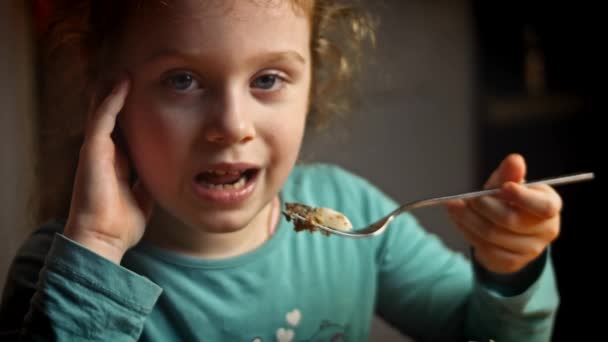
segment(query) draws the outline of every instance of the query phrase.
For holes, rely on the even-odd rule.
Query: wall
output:
[[[18,0],[0,1],[0,140],[0,179],[2,183],[0,187],[0,285],[0,290],[3,287],[8,266],[14,254],[28,231],[28,226],[24,213],[32,168],[32,126],[30,119],[35,106],[32,100],[33,74],[31,68],[31,50],[29,25],[25,10],[26,1]]]

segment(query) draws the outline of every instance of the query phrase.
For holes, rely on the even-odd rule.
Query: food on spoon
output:
[[[334,229],[344,231],[352,230],[352,224],[345,215],[332,209],[323,207],[315,208],[299,203],[286,203],[285,217],[289,222],[292,218],[294,222],[294,228],[296,232],[307,230],[311,232],[319,231],[328,236],[330,233],[324,230],[319,229],[315,224],[320,225]],[[302,218],[295,217],[292,215],[297,215]]]

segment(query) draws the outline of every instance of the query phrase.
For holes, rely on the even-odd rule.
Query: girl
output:
[[[313,122],[337,109],[332,96],[336,81],[347,81],[353,64],[338,43],[355,48],[371,35],[369,22],[355,8],[335,0],[234,1],[188,0],[162,1],[72,1],[67,2],[62,20],[54,27],[58,42],[67,44],[84,64],[82,76],[96,93],[85,128],[72,118],[76,136],[83,136],[73,177],[56,177],[70,180],[71,201],[61,201],[61,194],[42,195],[41,218],[56,217],[31,236],[13,262],[1,309],[2,332],[6,337],[42,340],[247,341],[365,341],[375,312],[404,333],[423,340],[438,341],[456,340],[549,341],[558,300],[547,246],[558,236],[561,199],[550,187],[525,188],[518,184],[525,178],[525,162],[520,155],[509,155],[489,178],[487,187],[502,186],[501,196],[449,204],[450,215],[474,248],[472,263],[445,248],[437,238],[425,233],[412,216],[403,215],[381,236],[360,240],[295,232],[279,211],[286,201],[333,208],[346,214],[355,226],[363,226],[393,209],[397,205],[365,180],[331,165],[295,166],[307,122]],[[68,58],[70,50],[55,49],[59,57]],[[341,27],[348,36],[335,35]],[[72,64],[77,77],[80,64]],[[112,91],[104,91],[112,81]]]

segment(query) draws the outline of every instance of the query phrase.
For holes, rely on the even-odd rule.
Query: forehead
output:
[[[160,13],[170,14],[175,17],[199,17],[223,15],[230,15],[236,17],[240,17],[254,15],[263,11],[269,14],[280,14],[286,10],[290,10],[300,15],[305,15],[310,17],[313,11],[314,4],[314,0],[151,0],[141,0],[133,2],[136,12],[145,12],[149,15],[155,12]]]
[[[145,32],[139,32],[148,35],[151,31],[162,31],[173,34],[180,30],[203,32],[209,30],[216,31],[225,29],[227,31],[237,31],[241,26],[262,25],[278,25],[277,32],[281,29],[280,25],[292,20],[302,22],[304,18],[308,22],[310,17],[308,7],[312,6],[312,0],[168,0],[140,1],[135,10],[127,21],[128,34],[139,29]]]
[[[138,6],[127,21],[127,30],[121,51],[127,62],[136,63],[161,50],[185,51],[192,54],[202,54],[237,60],[239,56],[270,51],[275,52],[293,50],[304,56],[308,55],[311,26],[310,19],[304,9],[291,0],[174,0],[170,1],[146,1],[146,6]]]

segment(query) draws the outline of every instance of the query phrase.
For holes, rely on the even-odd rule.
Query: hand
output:
[[[129,90],[129,80],[125,79],[118,83],[110,94],[90,116],[84,141],[80,152],[73,190],[69,215],[64,231],[64,235],[118,264],[126,251],[140,240],[143,235],[146,223],[152,212],[153,202],[141,183],[129,184],[130,168],[128,158],[112,138],[117,116],[123,106]]]
[[[504,159],[485,184],[485,188],[501,187],[500,193],[495,196],[487,196],[466,201],[458,200],[449,202],[447,206],[450,217],[474,248],[474,257],[487,270],[498,273],[512,273],[518,271],[542,254],[546,247],[559,236],[562,199],[548,184],[528,187],[522,186],[526,171],[526,165],[522,155],[512,154]]]

